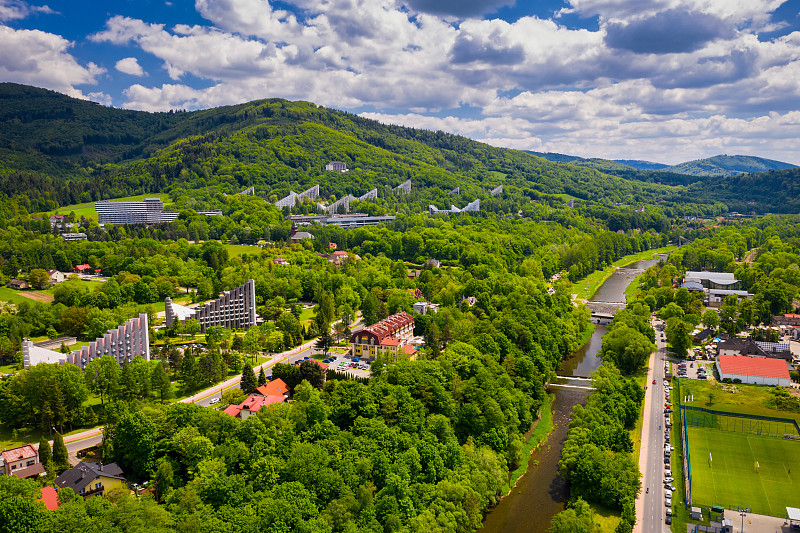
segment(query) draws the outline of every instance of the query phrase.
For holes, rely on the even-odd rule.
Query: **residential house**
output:
[[[781,359],[787,361],[792,361],[792,353],[789,344],[757,341],[733,337],[719,342],[717,349],[719,355],[746,356],[761,358]]]
[[[20,479],[38,476],[45,470],[43,464],[39,461],[38,445],[26,445],[3,451],[1,455],[3,460],[3,470],[5,475],[10,476],[12,475]]]
[[[74,269],[73,269],[75,273],[82,274],[86,273],[91,274],[92,272],[92,267],[88,264],[82,264],[74,267]]]
[[[355,357],[374,359],[377,355],[385,353],[397,353],[398,348],[405,346],[413,335],[414,323],[414,318],[406,312],[401,312],[390,316],[374,324],[356,332],[351,335],[352,352]]]
[[[710,337],[715,333],[711,328],[706,328],[693,335],[693,342],[699,344],[706,341]]]
[[[48,275],[50,279],[51,284],[57,284],[65,281],[67,276],[66,274],[57,270],[48,270]]]
[[[414,296],[413,297],[417,299],[421,299],[424,297],[422,292],[421,289],[417,288],[412,288],[414,289],[407,289],[410,294]]]
[[[107,464],[81,461],[73,468],[64,472],[56,478],[55,483],[58,489],[71,488],[75,494],[87,498],[94,495],[102,495],[116,488],[127,489],[127,483],[122,470],[115,462]]]
[[[438,268],[441,266],[441,262],[437,259],[433,258],[431,258],[426,261],[425,265],[427,266],[428,265],[434,268]]]
[[[337,243],[333,242],[329,242],[329,244],[328,246],[330,250],[336,250],[338,246]]]
[[[302,231],[298,232],[293,229],[291,236],[291,243],[298,243],[302,241],[302,240],[311,239],[313,240],[315,237],[311,234],[307,232]]]
[[[477,301],[476,297],[472,296],[468,296],[462,298],[459,303],[464,302],[466,302],[469,307],[474,307],[472,306],[476,305]]]
[[[241,404],[228,406],[224,411],[224,413],[234,417],[240,418],[244,420],[258,413],[261,408],[265,406],[285,402],[287,397],[283,395],[272,395],[264,396],[254,393],[248,396]]]
[[[772,316],[772,325],[777,326],[800,326],[800,314],[792,313],[787,313],[787,314]]]
[[[7,287],[12,289],[19,290],[26,290],[30,288],[29,281],[16,279],[12,279],[12,280],[8,282]]]
[[[61,228],[64,222],[65,222],[66,216],[64,215],[53,215],[49,217],[50,225],[51,223],[51,228],[57,227]]]
[[[286,266],[290,264],[286,259],[282,258],[279,257],[272,260],[275,265]]]
[[[425,301],[420,302],[415,302],[412,306],[413,312],[424,315],[429,312],[438,312],[439,304],[435,304]]]
[[[258,387],[256,391],[259,394],[265,397],[270,396],[281,396],[288,397],[289,389],[286,383],[281,378],[277,378]]]

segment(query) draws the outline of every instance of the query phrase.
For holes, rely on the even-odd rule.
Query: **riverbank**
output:
[[[554,394],[547,394],[543,404],[540,408],[540,416],[538,420],[533,423],[531,436],[523,447],[521,453],[521,459],[519,465],[511,474],[508,484],[503,486],[501,490],[503,497],[507,496],[514,488],[521,477],[524,476],[528,469],[530,460],[532,454],[541,444],[545,442],[554,428],[553,419],[553,406]]]
[[[649,259],[653,259],[655,255],[660,254],[668,253],[677,249],[677,246],[671,245],[670,246],[649,250],[628,255],[621,258],[605,268],[594,272],[590,274],[583,279],[574,284],[572,292],[573,296],[579,299],[589,300],[593,297],[597,290],[613,273],[618,268],[627,266],[635,262]]]

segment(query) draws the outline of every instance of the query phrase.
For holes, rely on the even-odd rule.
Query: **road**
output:
[[[639,460],[643,489],[636,501],[637,522],[634,528],[634,533],[661,533],[669,531],[669,527],[665,523],[666,510],[664,488],[664,428],[665,422],[664,407],[665,403],[664,370],[666,344],[661,338],[661,332],[656,329],[656,339],[657,351],[651,355],[648,374],[643,419],[642,442]]]
[[[271,367],[280,362],[285,362],[292,364],[311,354],[317,339],[315,338],[299,346],[272,356],[269,361],[258,365],[253,368],[257,376],[263,365],[266,376],[271,377]],[[97,427],[90,430],[63,437],[69,454],[71,463],[77,464],[76,454],[79,450],[98,445],[102,442],[102,427]],[[224,382],[219,383],[192,396],[179,400],[183,403],[193,403],[203,406],[208,407],[213,398],[220,398],[223,391],[237,386],[241,379],[241,375],[237,375]],[[351,326],[352,332],[360,329],[361,316],[357,316],[356,320]]]

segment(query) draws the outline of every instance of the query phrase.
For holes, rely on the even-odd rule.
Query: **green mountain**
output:
[[[207,199],[218,193],[231,194],[254,185],[257,194],[270,200],[284,196],[290,189],[299,191],[320,183],[322,196],[328,198],[363,194],[377,186],[380,198],[388,195],[387,190],[411,179],[414,192],[411,199],[424,208],[431,202],[449,205],[448,191],[460,186],[461,196],[452,198],[459,205],[480,197],[489,205],[500,200],[487,192],[503,184],[504,194],[533,200],[542,195],[565,195],[598,202],[636,204],[687,200],[673,188],[610,176],[591,168],[556,164],[520,151],[497,148],[451,134],[385,125],[358,116],[304,102],[270,99],[200,111],[173,113],[150,113],[108,108],[45,90],[7,83],[0,86],[0,192],[8,197],[24,195],[27,209],[44,211],[58,206],[145,193],[164,192],[177,196],[202,193]],[[345,174],[323,171],[330,160],[344,161],[351,170]]]
[[[708,158],[691,161],[665,168],[666,171],[697,176],[718,177],[730,177],[738,174],[753,173],[774,170],[784,170],[796,167],[796,165],[753,156],[737,155],[732,156],[724,155],[718,155]]]

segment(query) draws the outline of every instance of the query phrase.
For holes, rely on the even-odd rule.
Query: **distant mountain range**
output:
[[[592,167],[605,172],[639,170],[654,170],[700,177],[729,177],[737,175],[774,170],[784,170],[797,167],[792,164],[754,156],[736,155],[719,155],[708,158],[690,161],[671,166],[664,164],[638,160],[613,160],[593,158],[585,158],[555,153],[532,151],[528,153],[556,162]]]

